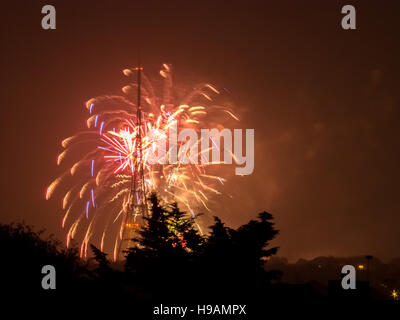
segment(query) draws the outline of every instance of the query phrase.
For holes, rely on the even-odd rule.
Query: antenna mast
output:
[[[140,225],[137,220],[148,216],[144,170],[142,148],[142,141],[143,127],[142,125],[143,115],[141,103],[141,73],[143,69],[139,63],[138,67],[134,68],[137,72],[137,98],[136,129],[136,140],[137,144],[136,149],[136,158],[134,170],[132,174],[131,190],[130,191],[128,208],[126,211],[122,228],[122,238],[121,236],[118,252],[118,259],[123,259],[125,255],[125,251],[131,247],[133,243],[132,240],[135,237],[137,229]]]

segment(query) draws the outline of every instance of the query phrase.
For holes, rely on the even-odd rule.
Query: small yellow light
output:
[[[365,266],[364,268],[364,265],[360,264],[359,266],[358,264],[358,269],[360,270],[364,270]]]
[[[393,289],[391,293],[392,298],[396,300],[399,298],[399,295],[397,290]]]

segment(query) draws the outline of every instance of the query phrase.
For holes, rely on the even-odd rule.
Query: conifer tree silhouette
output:
[[[107,254],[103,252],[95,246],[92,244],[90,244],[90,246],[92,250],[94,255],[94,259],[98,264],[97,272],[101,275],[102,275],[110,271],[111,270],[110,266],[110,262],[107,258]]]

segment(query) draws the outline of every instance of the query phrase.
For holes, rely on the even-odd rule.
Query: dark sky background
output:
[[[47,185],[62,171],[56,165],[56,158],[61,149],[60,140],[84,128],[87,113],[83,103],[90,98],[105,93],[118,93],[126,81],[121,72],[122,68],[135,65],[139,46],[146,73],[157,78],[162,62],[172,63],[176,81],[184,86],[207,81],[231,91],[230,99],[242,117],[241,127],[255,129],[256,152],[255,171],[251,176],[231,179],[226,188],[235,196],[231,201],[220,200],[225,209],[214,212],[230,225],[235,227],[255,217],[258,212],[266,210],[272,213],[281,232],[275,243],[281,247],[279,254],[292,260],[323,255],[342,256],[372,254],[387,260],[399,254],[400,231],[399,170],[399,57],[400,1],[239,1],[24,1],[2,2],[1,55],[1,183],[0,222],[24,221],[39,228],[45,228],[63,240],[66,233],[61,228],[62,211],[59,197],[46,202],[44,196]],[[341,6],[352,3],[357,9],[357,30],[344,31],[341,27]],[[53,4],[57,11],[57,30],[41,29],[41,7],[46,4]]]

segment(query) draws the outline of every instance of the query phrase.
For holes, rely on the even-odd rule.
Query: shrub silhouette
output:
[[[9,292],[20,295],[25,294],[29,295],[46,292],[42,289],[41,282],[43,275],[41,272],[43,265],[53,265],[56,269],[56,283],[58,291],[67,291],[82,284],[82,280],[88,276],[87,270],[85,264],[81,261],[75,248],[70,249],[66,249],[62,247],[60,242],[50,236],[46,239],[42,239],[44,231],[35,232],[32,227],[22,223],[8,225],[0,224],[0,250],[2,258],[1,267],[1,274],[5,276],[2,285]]]

